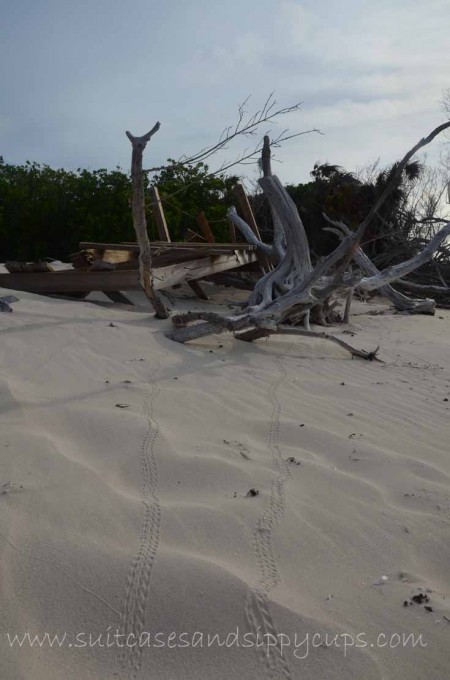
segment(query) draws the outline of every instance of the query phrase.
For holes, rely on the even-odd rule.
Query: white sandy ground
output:
[[[367,350],[379,345],[383,364],[354,360],[331,342],[302,338],[272,338],[250,345],[221,334],[182,347],[165,338],[170,322],[153,320],[148,308],[58,300],[18,292],[13,314],[0,314],[0,484],[6,484],[0,497],[1,593],[0,672],[1,680],[102,680],[140,678],[163,680],[307,679],[316,680],[440,680],[448,677],[450,662],[450,400],[450,312],[440,310],[434,318],[373,314],[381,305],[357,303],[351,326],[356,336],[340,335]],[[230,646],[207,645],[207,635],[236,633],[258,633],[290,636],[281,661],[278,651]],[[160,647],[132,648],[77,646],[106,633],[108,629],[159,634]],[[63,647],[10,646],[6,634],[68,634]],[[422,635],[422,646],[378,647],[378,635]],[[428,588],[432,613],[418,605],[403,607],[403,600]],[[359,636],[359,649],[326,644],[336,635]],[[217,307],[180,296],[177,308]],[[202,647],[167,647],[191,642],[195,631],[203,632]],[[258,497],[245,497],[251,487],[260,491]],[[389,578],[382,586],[373,585],[383,574]],[[292,456],[302,464],[285,463]]]

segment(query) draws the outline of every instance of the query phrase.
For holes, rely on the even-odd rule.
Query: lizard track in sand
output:
[[[159,430],[159,426],[154,416],[154,406],[161,390],[154,380],[161,365],[156,361],[150,376],[150,390],[144,400],[143,409],[148,426],[140,447],[140,458],[142,479],[141,500],[143,507],[138,549],[129,570],[121,617],[121,633],[127,636],[133,633],[137,641],[144,630],[145,620],[145,612],[149,591],[151,574],[154,564],[159,543],[161,518],[161,509],[158,494],[158,467],[154,449]],[[143,647],[137,646],[120,648],[118,657],[120,668],[128,673],[131,680],[135,680],[141,669]]]
[[[266,680],[292,680],[292,674],[286,658],[282,656],[276,629],[269,609],[269,592],[281,581],[272,542],[272,534],[274,526],[281,521],[284,515],[286,483],[291,474],[287,463],[283,460],[279,444],[281,407],[277,394],[278,389],[287,376],[286,371],[277,355],[275,361],[279,374],[269,387],[268,393],[272,406],[268,434],[268,447],[277,476],[271,483],[269,502],[257,522],[253,535],[253,545],[259,570],[259,578],[255,587],[250,590],[246,603],[246,619],[255,640],[268,640],[263,636],[273,636],[272,640],[277,640],[276,646],[270,646],[268,650],[265,644],[254,647],[257,661],[261,675]]]

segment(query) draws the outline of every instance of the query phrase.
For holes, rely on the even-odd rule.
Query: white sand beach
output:
[[[0,314],[0,424],[1,678],[5,680],[102,680],[140,678],[163,680],[290,680],[443,680],[450,666],[450,372],[449,359],[450,311],[438,310],[435,317],[398,315],[381,302],[356,303],[350,326],[334,329],[337,335],[367,350],[380,345],[380,363],[353,359],[344,350],[323,340],[284,336],[246,344],[225,333],[182,346],[165,337],[171,322],[155,320],[143,301],[137,307],[53,299],[20,292],[12,314]],[[177,308],[213,307],[234,293],[223,289],[210,303],[179,297]],[[61,637],[62,644],[31,644],[24,636],[46,635]],[[123,646],[125,635],[143,644]]]

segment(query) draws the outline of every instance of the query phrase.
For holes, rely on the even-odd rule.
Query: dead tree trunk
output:
[[[274,231],[273,246],[268,246],[257,239],[253,232],[250,236],[248,225],[238,217],[236,212],[232,208],[229,214],[234,223],[245,237],[276,261],[276,267],[267,273],[258,281],[248,302],[248,307],[254,312],[261,310],[276,299],[291,290],[298,278],[310,273],[312,268],[308,243],[305,230],[295,205],[277,178],[272,175],[271,166],[270,139],[265,135],[262,151],[261,165],[263,172],[263,176],[259,182],[269,202],[271,211]],[[305,327],[309,328],[309,309],[301,316],[306,317]]]
[[[148,237],[145,210],[145,196],[142,163],[143,152],[149,140],[160,128],[159,121],[145,136],[135,137],[128,130],[126,134],[132,145],[131,179],[132,183],[132,209],[133,223],[140,251],[139,258],[139,270],[140,282],[148,299],[152,304],[157,318],[168,318],[169,314],[160,295],[154,290],[150,242]]]

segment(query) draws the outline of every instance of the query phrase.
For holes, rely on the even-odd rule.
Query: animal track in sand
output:
[[[161,364],[157,360],[150,376],[150,390],[144,400],[143,410],[147,423],[147,428],[140,446],[140,456],[142,483],[141,492],[141,502],[143,506],[138,549],[129,570],[126,590],[121,612],[121,632],[126,635],[133,634],[137,640],[144,630],[145,622],[145,612],[149,591],[151,574],[154,565],[159,542],[161,518],[161,509],[158,494],[158,471],[155,450],[155,443],[159,430],[159,425],[154,416],[155,403],[161,391],[155,379]],[[143,647],[137,645],[133,647],[126,646],[119,650],[118,660],[122,669],[129,672],[131,680],[135,680],[141,669]]]
[[[250,590],[246,604],[246,616],[251,632],[255,638],[258,633],[263,636],[271,635],[271,639],[277,640],[277,644],[267,649],[255,647],[255,652],[261,675],[268,680],[277,679],[292,680],[292,674],[286,658],[282,655],[275,625],[272,618],[269,606],[269,592],[281,581],[272,541],[272,533],[275,525],[281,521],[284,515],[285,503],[285,489],[287,481],[291,474],[288,463],[282,457],[280,446],[280,427],[281,405],[277,393],[279,388],[288,376],[279,356],[274,357],[279,376],[269,386],[268,393],[272,407],[267,437],[268,447],[277,476],[272,482],[270,488],[269,500],[257,522],[253,535],[253,545],[259,569],[259,576],[256,586]]]

